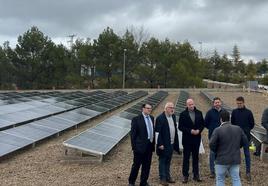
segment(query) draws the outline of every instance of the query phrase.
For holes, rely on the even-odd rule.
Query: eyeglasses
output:
[[[144,107],[144,108],[149,110],[153,108],[150,107]]]

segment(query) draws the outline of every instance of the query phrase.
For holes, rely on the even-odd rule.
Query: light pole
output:
[[[123,78],[122,87],[124,90],[125,86],[125,65],[126,57],[126,53],[127,49],[124,49],[124,53],[123,66]]]

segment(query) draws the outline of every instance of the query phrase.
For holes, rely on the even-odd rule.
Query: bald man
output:
[[[188,182],[189,174],[189,160],[192,153],[193,180],[197,182],[201,182],[202,180],[200,179],[199,170],[199,150],[201,139],[201,133],[204,127],[204,119],[202,113],[202,112],[197,109],[196,108],[193,99],[188,99],[186,102],[186,109],[182,112],[181,113],[179,119],[179,128],[182,132],[183,157],[183,167],[182,171],[183,175],[183,183],[187,183]]]
[[[168,184],[170,183],[175,183],[175,180],[171,177],[170,170],[170,163],[172,158],[173,150],[177,151],[179,154],[179,144],[177,131],[176,118],[174,114],[174,105],[171,101],[165,104],[164,112],[157,117],[156,122],[155,130],[156,134],[156,152],[159,157],[159,172],[160,184],[164,186],[170,185]]]

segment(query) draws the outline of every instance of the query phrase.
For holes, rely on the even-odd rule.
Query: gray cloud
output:
[[[181,42],[186,40],[190,41],[198,51],[200,48],[200,40],[202,43],[203,53],[209,55],[216,49],[221,54],[226,53],[230,54],[235,43],[237,44],[241,52],[242,57],[246,59],[252,58],[258,60],[268,57],[267,50],[268,46],[267,42],[268,38],[267,34],[268,26],[265,21],[268,16],[268,2],[264,0],[253,1],[249,0],[185,0],[172,0],[168,1],[158,0],[141,0],[137,1],[129,0],[116,0],[112,1],[106,0],[63,0],[59,1],[49,0],[25,0],[21,1],[15,0],[0,0],[0,44],[9,39],[13,44],[17,37],[27,31],[31,26],[35,25],[43,32],[57,42],[67,43],[67,35],[75,33],[80,37],[86,37],[95,38],[108,26],[114,29],[117,34],[123,34],[126,28],[131,26],[138,27],[143,26],[151,35],[160,39],[168,38],[172,40]]]

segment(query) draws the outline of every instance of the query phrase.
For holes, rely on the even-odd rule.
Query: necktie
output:
[[[148,136],[149,134],[149,137],[150,141],[153,142],[153,131],[152,126],[148,115],[147,117],[146,115],[147,121],[149,132]]]

